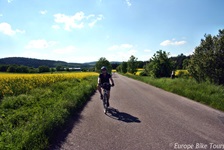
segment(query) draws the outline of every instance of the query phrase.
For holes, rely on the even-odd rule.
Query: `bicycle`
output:
[[[109,106],[108,97],[108,93],[111,87],[111,84],[109,83],[103,83],[101,87],[103,88],[103,101],[104,113],[106,114],[108,111],[108,104]]]

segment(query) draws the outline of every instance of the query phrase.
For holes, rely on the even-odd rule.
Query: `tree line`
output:
[[[169,57],[170,53],[168,53],[162,50],[157,51],[149,61],[142,67],[146,70],[141,74],[158,78],[165,77],[170,77],[172,71],[179,69],[184,69],[188,70],[190,74],[196,81],[201,82],[209,81],[211,83],[224,85],[224,29],[219,31],[218,35],[214,36],[205,34],[204,39],[201,39],[200,45],[196,47],[194,52],[191,56],[186,56],[182,54],[175,57]],[[136,73],[138,66],[138,62],[136,56],[131,56],[128,61],[123,63],[117,67],[117,71],[124,73],[128,72],[133,74]]]
[[[0,65],[0,72],[17,73],[41,73],[50,72],[52,73],[56,71],[84,71],[82,72],[90,71],[94,71],[93,68],[70,68],[62,66],[58,66],[55,68],[50,68],[50,67],[45,65],[41,66],[37,67],[39,68],[30,67],[22,65]]]
[[[10,57],[8,58],[4,58],[0,59],[0,64],[10,64],[26,66],[30,67],[37,68],[40,66],[47,66],[51,68],[55,68],[57,66],[74,67],[88,67],[88,64],[73,63],[69,63],[62,61],[46,60],[36,59],[32,58],[16,57]]]
[[[165,52],[166,51],[158,50],[149,61],[142,62],[137,60],[139,59],[132,55],[127,62],[122,62],[121,65],[116,68],[118,72],[126,73],[127,72],[134,74],[136,73],[138,68],[143,68],[145,69],[143,73],[142,71],[142,75],[146,75],[156,77],[168,77],[172,71],[173,70],[182,69],[186,69],[187,67],[188,62],[190,58],[190,56],[186,56],[182,54],[179,55],[175,57],[170,57],[169,59],[169,53]]]
[[[22,65],[0,65],[0,72],[18,73],[37,73],[52,72],[50,71],[54,72],[56,70],[53,68],[51,68],[47,66],[39,66],[38,68],[30,67]]]

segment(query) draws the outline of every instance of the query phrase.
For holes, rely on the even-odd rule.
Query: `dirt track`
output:
[[[98,92],[93,96],[81,113],[78,120],[74,116],[74,120],[68,127],[68,134],[64,135],[52,149],[60,150],[144,150],[153,149],[157,150],[178,149],[184,149],[184,147],[188,146],[188,148],[199,149],[199,143],[204,144],[204,148],[207,150],[212,146],[217,146],[210,143],[223,144],[224,146],[224,113],[213,109],[180,96],[176,95],[137,81],[116,74],[113,75],[115,82],[115,86],[111,91],[111,98],[110,102],[111,106],[110,112],[106,116],[103,112],[103,107]]]

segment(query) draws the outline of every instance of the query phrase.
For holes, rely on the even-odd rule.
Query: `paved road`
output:
[[[52,149],[71,150],[146,150],[151,149],[156,150],[179,149],[224,149],[224,113],[213,109],[188,99],[162,90],[140,82],[115,74],[114,76],[115,86],[111,91],[111,107],[109,115],[104,115],[102,104],[99,98],[99,94],[98,92],[93,96],[80,115],[80,119],[70,126],[69,133],[65,136],[63,141]]]

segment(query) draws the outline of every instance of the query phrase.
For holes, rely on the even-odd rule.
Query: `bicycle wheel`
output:
[[[105,92],[103,100],[104,112],[106,114],[108,110],[108,106],[107,108],[108,104],[107,105],[108,101],[108,97],[106,93]]]

